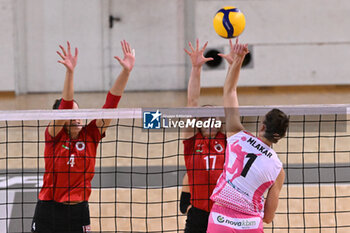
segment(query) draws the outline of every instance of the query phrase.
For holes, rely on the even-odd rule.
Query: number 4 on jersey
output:
[[[76,155],[72,154],[71,155],[68,162],[67,161],[67,165],[71,165],[71,167],[74,167],[75,163],[75,156]]]

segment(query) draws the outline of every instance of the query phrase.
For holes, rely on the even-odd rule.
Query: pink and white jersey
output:
[[[257,215],[263,217],[264,211],[264,200],[263,195],[268,188],[270,188],[275,181],[282,168],[282,164],[274,150],[265,144],[259,139],[244,131],[242,131],[226,139],[227,140],[226,155],[223,174],[219,177],[216,187],[211,197],[212,200],[222,205],[236,210],[240,212],[252,215]]]

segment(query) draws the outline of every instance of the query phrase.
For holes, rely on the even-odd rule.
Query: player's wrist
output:
[[[74,67],[73,69],[71,68],[67,68],[66,73],[71,76],[74,74]]]
[[[130,74],[132,70],[132,68],[129,68],[123,67],[122,72],[126,74]]]
[[[69,100],[62,98],[59,106],[59,109],[73,109],[74,100],[72,99],[73,100]]]
[[[232,62],[230,66],[241,66],[243,62],[244,58],[244,56],[240,57],[242,56],[235,56],[234,58],[233,56]]]
[[[103,107],[104,108],[117,108],[119,102],[121,98],[121,96],[113,94],[110,90],[107,95],[105,103]]]
[[[183,190],[180,197],[180,211],[184,214],[188,212],[188,211],[191,206],[190,200],[191,198],[191,194],[188,192],[184,192]]]
[[[197,66],[192,66],[192,72],[196,73],[200,73],[202,68],[202,65],[195,65]]]

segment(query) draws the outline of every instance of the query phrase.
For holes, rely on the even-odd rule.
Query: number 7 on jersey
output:
[[[245,165],[241,173],[241,176],[246,177],[247,174],[250,168],[257,157],[258,156],[252,153],[248,153],[246,156],[246,158],[250,158],[249,159]]]

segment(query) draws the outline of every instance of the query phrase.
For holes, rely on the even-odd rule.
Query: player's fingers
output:
[[[123,39],[124,46],[126,53],[130,52],[128,50],[128,46],[126,41],[124,40]]]
[[[64,60],[64,56],[58,51],[55,52]]]
[[[67,46],[68,54],[71,55],[71,48],[70,43],[71,42],[67,41]]]
[[[218,54],[218,56],[219,56],[227,60],[228,60],[228,55],[224,54]]]
[[[239,46],[237,44],[235,47],[235,52],[238,53],[239,53]]]
[[[242,54],[245,50],[244,45],[241,45],[240,47],[240,51]]]
[[[244,47],[245,51],[249,52],[248,44],[245,44]]]
[[[241,52],[241,45],[237,44],[236,45],[237,51],[238,53]]]
[[[196,42],[196,51],[200,50],[199,49],[199,39],[197,37]]]
[[[67,56],[66,51],[63,46],[59,45],[59,47],[60,47],[62,51],[64,56]]]
[[[134,58],[136,54],[135,49],[132,49],[132,54]]]
[[[125,41],[121,41],[122,50],[124,54],[126,54],[126,50],[124,42]]]
[[[132,55],[132,53],[133,49],[131,47],[129,43],[128,44],[129,50]]]
[[[206,63],[207,61],[211,61],[215,59],[211,57],[207,57],[209,58],[205,58]]]
[[[194,52],[195,51],[193,47],[191,42],[189,42],[189,46],[192,52]]]
[[[250,52],[248,48],[244,48],[244,52],[247,54]]]
[[[132,49],[130,43],[127,42],[129,53],[132,53]]]
[[[236,41],[235,43],[238,44],[239,42],[239,38],[237,36]]]
[[[232,50],[235,54],[237,51],[237,47],[239,47],[235,44],[236,45],[232,45]]]
[[[77,58],[78,56],[78,48],[75,48],[75,53],[74,57]]]
[[[65,65],[64,61],[58,60],[57,62],[62,64]]]
[[[124,40],[124,44],[126,53],[129,53],[128,43]]]
[[[208,40],[204,45],[202,49],[202,51],[206,51],[205,50],[208,44]]]
[[[228,55],[219,53],[217,55],[223,58],[227,58]]]
[[[113,57],[117,60],[118,60],[119,63],[121,63],[122,59],[119,57],[117,56]]]
[[[191,54],[185,47],[184,50],[188,55],[192,55]]]
[[[231,38],[229,41],[230,47],[230,49],[233,49],[233,46]]]
[[[126,49],[128,53],[131,53],[131,49],[130,44],[126,41],[125,40],[126,45]]]
[[[242,44],[238,44],[239,51],[240,50],[242,50],[243,46]]]

